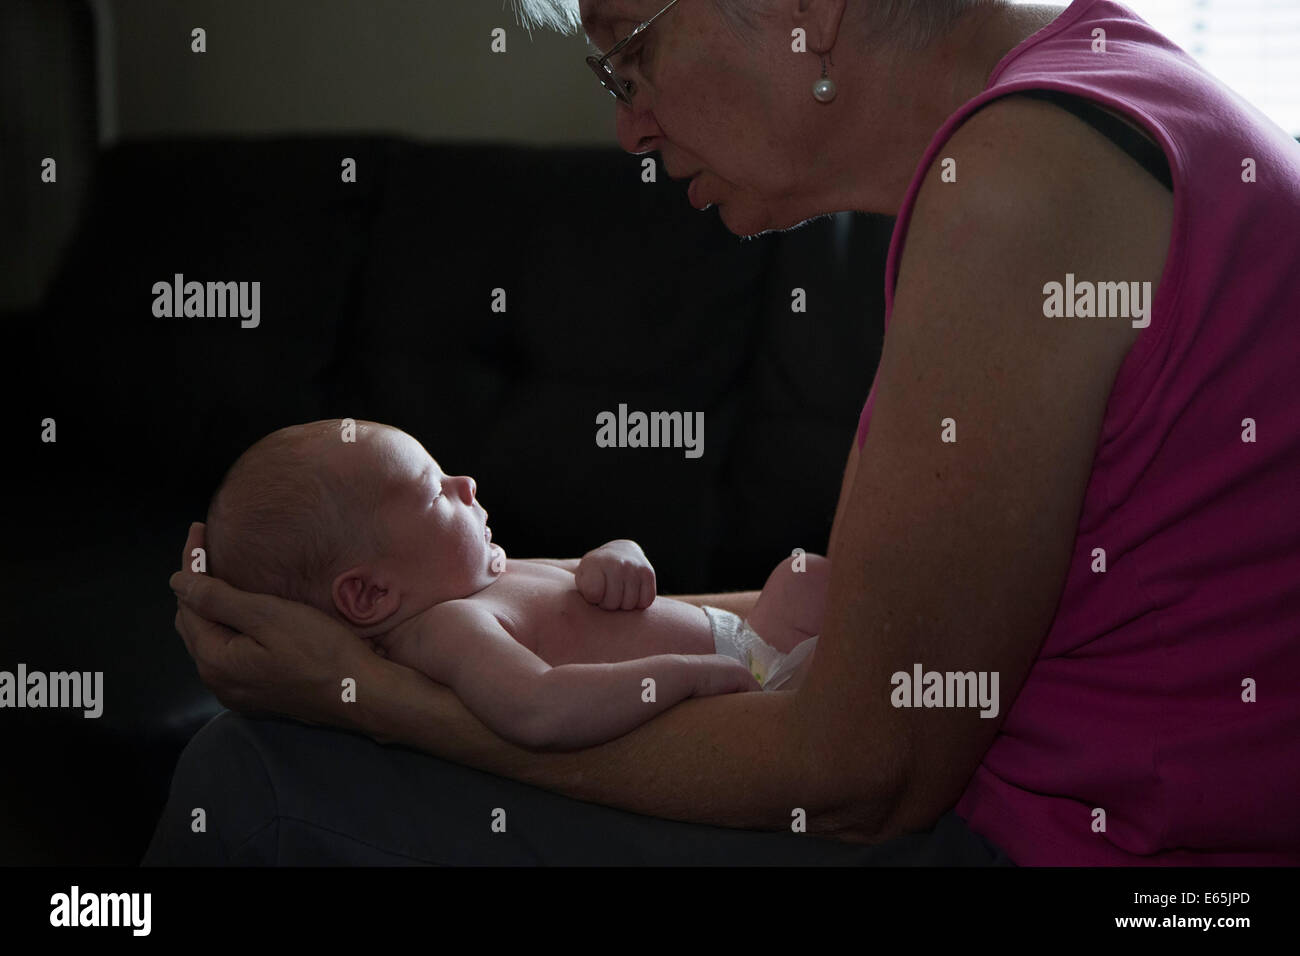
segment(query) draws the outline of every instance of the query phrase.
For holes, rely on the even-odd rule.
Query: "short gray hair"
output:
[[[959,17],[973,7],[997,0],[846,0],[848,14],[859,21],[864,41],[882,42],[909,50],[921,49],[948,32]],[[521,22],[526,28],[545,27],[568,35],[582,29],[578,0],[513,0]],[[710,0],[731,27],[743,34],[751,34],[757,27],[755,13],[770,0]]]
[[[578,0],[512,0],[521,24],[527,29],[540,28],[552,29],[566,35],[573,33],[581,29],[581,20]]]

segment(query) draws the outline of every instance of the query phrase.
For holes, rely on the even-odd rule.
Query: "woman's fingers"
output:
[[[241,591],[218,579],[205,574],[177,573],[172,576],[170,583],[183,605],[208,622],[217,622],[243,634],[254,637],[265,629],[273,616],[275,597]]]
[[[203,619],[182,603],[176,615],[176,628],[181,635],[194,662],[200,679],[225,707],[236,710],[241,709],[230,684],[228,652],[232,639],[240,636],[219,624]]]
[[[189,529],[182,556],[181,569],[185,571],[191,571],[194,557],[194,549],[205,547],[205,540],[206,528],[204,522],[192,522]]]
[[[306,722],[336,722],[339,675],[356,673],[370,664],[364,648],[348,628],[315,607],[271,595],[245,592],[216,577],[193,570],[194,550],[205,546],[205,525],[197,521],[190,526],[180,569],[168,580],[179,601],[174,624],[196,665],[199,678],[225,707],[245,713],[286,713]]]
[[[205,537],[205,524],[201,522],[191,522],[182,552],[181,569],[182,574],[187,575],[191,573],[194,549],[204,547]],[[193,615],[184,608],[178,591],[177,613],[174,622],[175,628],[185,644],[188,652],[193,659],[195,655],[194,627],[189,622]],[[170,585],[175,592],[177,589],[177,580],[181,575],[173,574]]]
[[[223,704],[234,709],[233,700],[228,683],[232,675],[230,653],[235,640],[241,641],[245,644],[256,646],[252,641],[222,625],[202,618],[182,604],[176,618],[177,626],[195,663],[201,681],[208,686]]]
[[[178,602],[178,608],[175,624],[191,656],[197,659],[200,654],[208,658],[238,633],[218,623],[204,619],[183,603]]]
[[[187,611],[178,599],[177,604],[177,611],[174,621],[174,626],[177,632],[181,637],[189,654],[193,658],[195,653],[195,649],[188,627]]]

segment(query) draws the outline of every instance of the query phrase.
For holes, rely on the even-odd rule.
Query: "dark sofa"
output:
[[[224,468],[254,439],[285,424],[339,415],[390,422],[416,435],[449,471],[475,475],[497,539],[515,556],[575,556],[613,537],[638,539],[657,568],[661,594],[755,587],[795,547],[824,552],[845,456],[878,359],[882,333],[882,274],[892,220],[849,213],[744,242],[727,232],[714,212],[691,210],[680,182],[642,183],[640,159],[613,149],[553,149],[420,143],[379,136],[126,142],[99,154],[78,230],[40,310],[8,318],[7,399],[18,423],[7,477],[7,616],[0,669],[104,671],[104,716],[94,721],[59,711],[9,711],[3,723],[5,759],[20,770],[2,790],[0,863],[136,863],[144,851],[182,746],[220,707],[202,686],[172,624],[174,602],[167,586],[190,520],[199,519]],[[704,455],[689,460],[680,449],[597,448],[595,416],[622,403],[632,410],[705,412]],[[178,273],[197,281],[261,281],[261,325],[243,330],[235,318],[154,318],[152,286]],[[339,179],[343,157],[357,160],[357,183]],[[56,444],[37,438],[46,417],[57,422]],[[791,312],[792,289],[805,289],[807,312]],[[496,288],[506,290],[506,312],[489,308]]]

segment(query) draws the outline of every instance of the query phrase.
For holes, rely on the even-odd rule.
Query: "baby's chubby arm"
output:
[[[616,663],[574,664],[551,667],[512,637],[490,612],[469,602],[452,601],[425,612],[388,647],[388,659],[423,672],[430,678],[451,688],[476,717],[501,737],[519,746],[540,750],[569,750],[592,746],[619,737],[688,697],[761,689],[743,664],[722,655],[659,655]],[[655,681],[655,700],[644,700],[642,683],[647,677]]]

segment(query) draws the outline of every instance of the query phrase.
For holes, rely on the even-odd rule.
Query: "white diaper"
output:
[[[750,626],[747,622],[732,612],[709,606],[701,606],[709,620],[715,643],[715,652],[736,659],[748,668],[764,690],[777,690],[787,683],[814,649],[817,641],[816,637],[803,641],[788,653],[780,652],[765,642]]]

